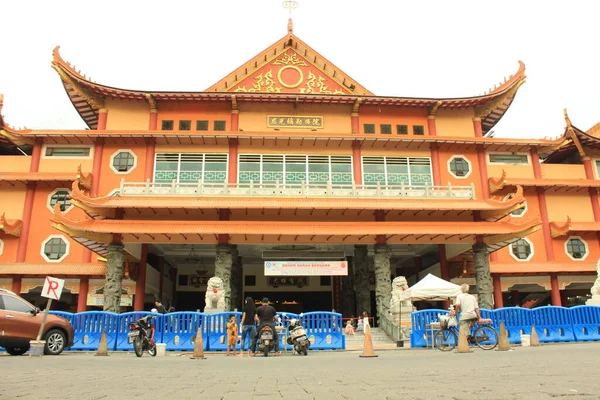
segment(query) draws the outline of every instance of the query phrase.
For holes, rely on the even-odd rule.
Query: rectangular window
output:
[[[380,133],[383,134],[390,134],[392,133],[392,129],[390,124],[380,124]]]
[[[351,156],[308,155],[280,155],[240,154],[239,161],[238,183],[270,184],[278,183],[283,184],[294,184],[299,185],[303,183],[313,185],[325,185],[331,182],[333,186],[351,185],[353,181],[352,162]]]
[[[527,154],[521,154],[499,153],[489,153],[489,162],[492,163],[515,164],[528,164],[528,158]]]
[[[375,124],[364,124],[364,133],[367,134],[374,134],[375,132]]]
[[[221,154],[211,153],[207,154],[197,153],[157,153],[155,159],[155,165],[154,182],[172,182],[174,179],[176,183],[187,182],[196,182],[200,181],[212,183],[219,183],[227,181],[227,154]]]
[[[225,131],[226,129],[226,121],[214,121],[214,131]]]
[[[172,120],[163,120],[161,124],[161,129],[164,130],[173,130],[174,128],[174,121]]]
[[[404,157],[382,156],[362,156],[363,169],[363,179],[364,185],[383,185],[398,186],[402,185],[411,186],[426,186],[431,185],[433,181],[432,177],[431,162],[430,158],[420,157]]]
[[[179,130],[182,131],[187,131],[191,130],[191,121],[189,120],[180,120],[179,123]]]
[[[408,125],[396,125],[397,134],[400,135],[407,135],[408,133]]]
[[[209,123],[209,121],[207,120],[200,120],[196,121],[196,130],[199,131],[208,131]]]
[[[46,147],[45,156],[52,157],[88,157],[90,154],[90,147]]]
[[[424,126],[422,125],[413,125],[413,134],[416,135],[424,135]]]
[[[179,275],[178,280],[178,285],[181,286],[188,286],[188,279],[189,275]]]
[[[331,276],[320,276],[320,286],[331,286]]]
[[[246,275],[244,278],[244,286],[248,287],[251,286],[256,286],[256,276],[254,275]]]

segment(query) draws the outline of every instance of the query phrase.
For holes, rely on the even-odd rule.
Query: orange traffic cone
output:
[[[372,342],[372,339],[370,330],[370,326],[367,324],[364,328],[364,335],[365,335],[364,339],[363,350],[362,354],[359,355],[359,357],[366,358],[377,357],[379,356],[375,354]]]
[[[200,327],[197,332],[194,349],[192,356],[189,358],[194,359],[206,359],[206,357],[204,357],[203,345],[202,334],[202,328]]]
[[[498,346],[498,351],[507,351],[511,349],[508,338],[508,333],[506,329],[503,321],[501,321],[500,324],[500,330]]]
[[[108,356],[107,342],[106,335],[106,331],[104,331],[101,335],[99,346],[95,355],[96,356]]]
[[[459,332],[459,336],[457,352],[460,353],[469,353],[471,352],[468,341],[466,332],[461,328]]]
[[[535,347],[539,347],[540,345],[539,339],[534,325],[532,325],[531,333],[530,338],[530,346]]]

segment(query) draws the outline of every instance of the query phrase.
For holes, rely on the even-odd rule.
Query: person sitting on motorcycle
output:
[[[252,342],[251,347],[252,351],[251,356],[255,355],[256,350],[257,340],[260,336],[261,331],[265,326],[269,326],[273,333],[274,340],[274,345],[275,355],[278,356],[282,353],[279,352],[279,343],[278,336],[277,332],[275,328],[274,322],[277,318],[276,311],[274,307],[269,304],[269,299],[265,297],[262,300],[262,305],[257,308],[256,312],[255,319],[259,324],[256,335]]]

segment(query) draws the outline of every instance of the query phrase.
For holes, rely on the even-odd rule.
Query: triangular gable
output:
[[[295,36],[292,32],[291,20],[288,25],[288,34],[252,59],[205,91],[210,92],[241,92],[329,94],[364,95],[372,96],[373,94],[355,81]]]

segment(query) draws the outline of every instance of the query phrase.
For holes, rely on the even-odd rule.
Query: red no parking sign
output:
[[[42,297],[44,297],[55,300],[59,300],[64,286],[65,281],[61,279],[56,278],[47,276],[42,290]]]

